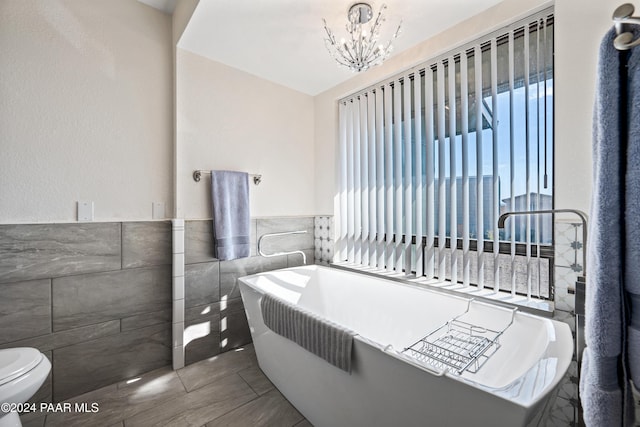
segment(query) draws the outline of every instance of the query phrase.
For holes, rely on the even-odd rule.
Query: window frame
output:
[[[339,100],[339,103],[350,102],[366,94],[376,92],[376,88],[385,87],[391,88],[395,91],[394,85],[404,79],[413,79],[414,75],[421,73],[424,77],[427,69],[435,70],[435,65],[452,57],[457,64],[463,52],[468,55],[476,46],[480,45],[480,52],[486,51],[495,39],[495,47],[507,41],[511,30],[513,32],[515,41],[515,34],[524,34],[527,28],[530,34],[542,16],[546,19],[546,25],[552,27],[552,40],[555,27],[553,7],[549,7],[500,29],[479,37],[473,41],[423,62],[418,65],[350,95]],[[551,223],[551,244],[546,244],[530,242],[527,250],[527,243],[507,240],[499,240],[498,254],[513,255],[512,249],[515,245],[515,256],[530,256],[530,263],[538,256],[538,250],[541,258],[549,261],[548,296],[537,296],[537,298],[545,300],[553,300],[555,296],[554,270],[555,252],[555,224],[552,218]],[[555,208],[555,98],[551,97],[553,118],[551,126],[552,150],[552,179],[550,184],[551,192],[551,208]],[[381,236],[377,233],[372,235],[365,229],[367,241],[371,244],[378,242],[407,245],[407,234],[392,234],[388,241],[386,232]],[[488,256],[492,254],[494,249],[494,241],[483,237],[482,252]],[[420,239],[412,232],[410,245],[415,245],[420,240],[424,251],[427,243],[426,229]],[[554,79],[555,71],[553,61],[554,48],[551,42],[551,63],[547,65],[551,68],[551,74],[547,77],[545,68],[545,79]],[[479,239],[468,236],[469,251],[477,252]],[[439,243],[440,237],[438,232],[432,236],[434,243],[434,247],[440,247]],[[463,239],[456,237],[456,249],[463,249]],[[451,250],[451,238],[447,235],[444,248]],[[402,121],[397,125],[392,122],[391,126],[402,128],[406,125]],[[438,145],[438,138],[437,131],[434,131],[434,144]],[[484,99],[486,91],[483,86],[481,93]],[[407,275],[407,264],[402,269]],[[434,111],[435,122],[437,122],[437,112]],[[385,144],[391,144],[394,142],[385,140]],[[522,295],[517,289],[514,293]],[[399,86],[398,91],[404,90]],[[405,140],[402,134],[400,139]],[[410,118],[414,120],[414,114]],[[336,254],[341,253],[337,249]],[[450,215],[447,210],[446,216]],[[483,113],[483,124],[485,118]],[[342,212],[342,208],[338,211]]]

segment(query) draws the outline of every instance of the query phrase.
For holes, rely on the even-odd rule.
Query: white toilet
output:
[[[51,368],[51,364],[46,356],[36,349],[24,347],[0,350],[0,404],[22,404],[32,397],[44,382]],[[0,410],[0,427],[20,427],[21,423],[17,412],[6,413]]]

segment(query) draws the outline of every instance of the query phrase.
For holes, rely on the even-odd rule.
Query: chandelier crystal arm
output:
[[[341,47],[341,48],[340,52],[346,61],[351,62],[356,62],[357,60],[357,54],[354,50],[353,53],[345,41]],[[351,46],[355,46],[355,42],[352,42]]]
[[[370,33],[367,41],[367,45],[368,49],[366,53],[365,57],[369,57],[373,53],[378,54],[374,52],[376,45],[376,40],[379,34],[379,27],[381,20],[382,8],[378,15]]]
[[[346,41],[343,37],[339,43],[334,34],[329,28],[325,19],[322,19],[327,37],[325,41],[325,46],[331,55],[339,65],[346,67],[355,72],[365,71],[372,66],[379,65],[389,56],[392,50],[392,41],[397,38],[401,30],[402,20],[389,41],[385,43],[379,43],[380,28],[385,20],[384,12],[388,6],[383,4],[372,23],[373,12],[370,5],[366,3],[356,3],[350,7],[346,27],[349,37]]]
[[[401,29],[403,21],[401,20],[396,30],[396,31],[392,37],[392,39],[396,39],[400,34],[401,33]]]
[[[326,31],[328,39],[325,39],[325,41],[328,41],[331,45],[335,46],[337,43],[336,44],[336,39],[332,31],[327,27],[326,20],[323,19],[325,31]]]

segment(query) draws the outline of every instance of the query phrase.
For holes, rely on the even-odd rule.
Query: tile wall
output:
[[[333,216],[316,216],[314,219],[314,240],[315,262],[321,265],[327,265],[333,261],[334,245],[334,235]]]
[[[583,261],[582,223],[556,222],[554,226],[555,230],[555,262],[554,273],[555,295],[554,301],[555,305],[554,319],[567,323],[575,336],[575,295],[569,293],[567,289],[574,288],[577,277],[582,275]],[[578,409],[579,405],[578,386],[578,375],[577,362],[574,354],[574,359],[571,363],[567,374],[561,384],[555,404],[551,411],[548,421],[547,426],[552,427],[561,427],[578,425]]]
[[[172,356],[177,346],[172,344],[172,303],[179,301],[184,307],[182,316],[176,320],[183,327],[184,363],[189,364],[248,343],[251,339],[237,283],[237,277],[269,270],[302,264],[302,257],[296,254],[265,258],[257,256],[257,239],[265,233],[305,230],[306,234],[273,238],[264,241],[263,250],[268,253],[303,249],[310,265],[314,262],[314,217],[309,217],[252,219],[252,249],[250,258],[221,262],[213,257],[211,220],[184,221],[182,253],[175,253],[181,245],[172,246],[172,235],[176,236],[176,225],[168,221],[56,224],[0,225],[0,348],[27,346],[38,348],[52,361],[52,371],[44,385],[32,400],[36,402],[57,402],[172,363]],[[182,255],[184,270],[172,268],[175,257]],[[183,293],[176,293],[172,281],[183,282]]]
[[[170,223],[165,221],[144,222],[11,225],[0,225],[0,348],[26,346],[38,348],[52,361],[52,370],[46,382],[32,400],[36,402],[59,401],[171,363],[171,244]]]
[[[184,333],[183,337],[185,364],[190,364],[251,342],[251,338],[237,282],[238,277],[276,269],[301,265],[303,260],[299,254],[270,257],[260,257],[257,252],[257,243],[260,236],[270,233],[305,230],[304,234],[267,238],[263,241],[262,249],[266,254],[298,250],[304,251],[307,258],[307,264],[314,264],[314,217],[281,217],[251,219],[251,257],[228,261],[219,261],[213,257],[213,234],[210,220],[189,220],[185,222],[185,252]]]
[[[172,219],[172,314],[172,363],[174,369],[179,369],[185,366],[184,339],[185,309],[185,245],[184,241],[185,233],[185,223],[184,219]]]

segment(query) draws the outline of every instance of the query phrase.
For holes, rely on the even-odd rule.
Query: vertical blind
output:
[[[550,269],[543,248],[552,242],[551,218],[525,216],[507,221],[507,230],[498,230],[497,219],[501,212],[552,208],[553,136],[553,16],[551,10],[546,10],[455,51],[434,59],[339,101],[340,186],[337,255],[339,261],[422,277],[444,279],[462,283],[536,296],[550,296],[541,284]]]

